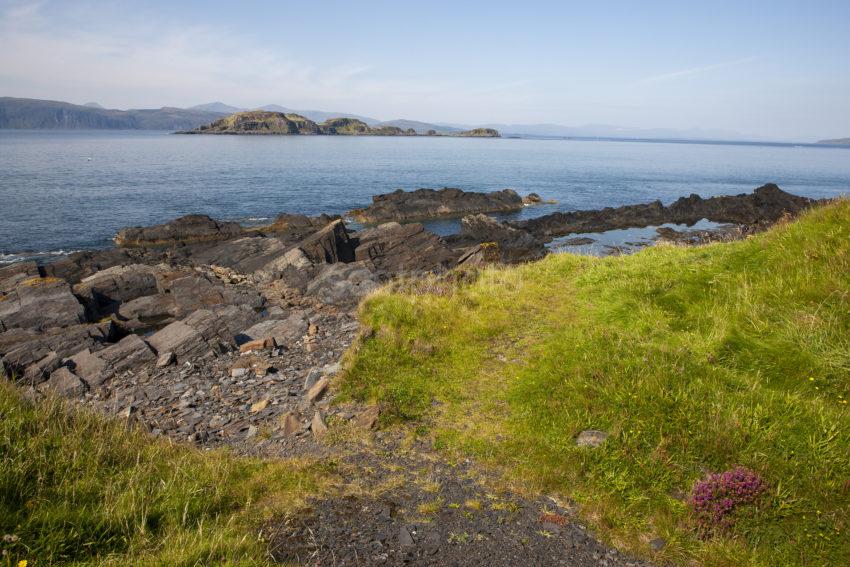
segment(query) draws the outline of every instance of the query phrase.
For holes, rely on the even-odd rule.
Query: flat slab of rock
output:
[[[646,204],[629,205],[616,208],[555,213],[529,220],[511,223],[515,227],[524,229],[541,239],[568,235],[574,233],[596,233],[610,230],[661,225],[667,223],[692,225],[702,219],[723,223],[752,224],[777,221],[785,214],[796,214],[813,205],[816,201],[787,193],[774,184],[768,184],[755,189],[753,193],[733,196],[718,196],[705,199],[695,194],[681,198],[667,207],[659,201]]]
[[[523,200],[515,191],[508,189],[488,193],[468,192],[453,188],[444,188],[439,190],[429,189],[419,189],[409,192],[398,190],[392,193],[373,196],[373,203],[366,208],[353,210],[349,214],[359,222],[375,223],[392,221],[418,220],[478,213],[499,212],[510,212],[520,210],[523,206]]]
[[[72,293],[69,285],[64,281],[53,278],[32,277],[19,282],[10,293],[0,293],[0,331],[15,328],[27,328],[62,327],[85,322],[84,308]]]
[[[609,436],[609,433],[598,430],[587,430],[580,432],[576,440],[576,445],[583,447],[593,447],[593,448],[601,446]]]
[[[223,240],[236,237],[244,233],[242,228],[237,222],[225,222],[217,221],[205,215],[187,215],[162,224],[149,227],[134,227],[121,229],[113,240],[118,247],[139,246],[151,246],[175,244],[182,242],[193,242]]]

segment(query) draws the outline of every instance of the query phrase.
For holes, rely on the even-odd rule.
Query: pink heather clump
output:
[[[701,528],[710,531],[715,528],[722,528],[729,527],[731,520],[731,515],[739,506],[754,503],[767,486],[758,474],[744,467],[737,467],[724,472],[711,474],[694,485],[689,502],[692,508],[697,521]]]

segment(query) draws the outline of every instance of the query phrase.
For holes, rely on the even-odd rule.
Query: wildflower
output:
[[[17,567],[27,567],[28,563],[28,562],[25,558],[24,560],[20,560],[17,564]]]
[[[764,482],[758,474],[742,466],[725,472],[712,474],[694,485],[689,502],[699,525],[704,531],[710,531],[716,528],[726,528],[731,524],[731,515],[739,506],[755,502],[766,486]]]

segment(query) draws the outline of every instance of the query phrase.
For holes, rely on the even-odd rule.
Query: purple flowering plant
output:
[[[766,488],[766,483],[757,473],[744,467],[739,467],[719,473],[711,473],[705,478],[694,484],[689,501],[695,520],[702,531],[709,532],[730,527],[733,520],[732,514],[743,505],[755,503]]]

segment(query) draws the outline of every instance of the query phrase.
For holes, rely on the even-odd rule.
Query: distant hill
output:
[[[377,126],[381,121],[374,118],[359,115],[340,112],[331,112],[316,110],[306,110],[290,109],[279,105],[271,104],[262,107],[259,109],[278,112],[298,114],[318,123],[334,118],[349,118],[359,120],[370,126]]]
[[[829,139],[821,140],[816,143],[820,144],[844,145],[850,145],[850,138],[840,138],[836,139]]]
[[[104,109],[104,107],[98,103],[96,102],[88,102],[83,104],[83,106],[91,108],[102,109]]]
[[[189,110],[205,111],[210,112],[215,112],[223,114],[232,114],[246,109],[231,106],[217,101],[190,107]]]
[[[0,97],[0,129],[128,129],[151,130],[180,130],[191,129],[221,117],[220,113],[174,108],[119,110],[98,108],[57,101],[4,97]]]
[[[188,131],[178,132],[184,134],[243,135],[336,135],[359,136],[413,136],[420,135],[412,128],[404,129],[396,126],[380,124],[372,127],[360,119],[345,117],[336,117],[317,123],[299,114],[264,110],[255,110],[235,113]],[[462,131],[449,134],[438,134],[432,130],[427,135],[478,137],[499,137],[499,133],[491,129],[476,129],[468,131]]]
[[[380,122],[380,126],[392,126],[400,128],[404,130],[411,129],[415,130],[419,134],[426,134],[432,130],[439,133],[452,133],[461,131],[464,129],[451,126],[403,119],[397,119],[388,121]]]

